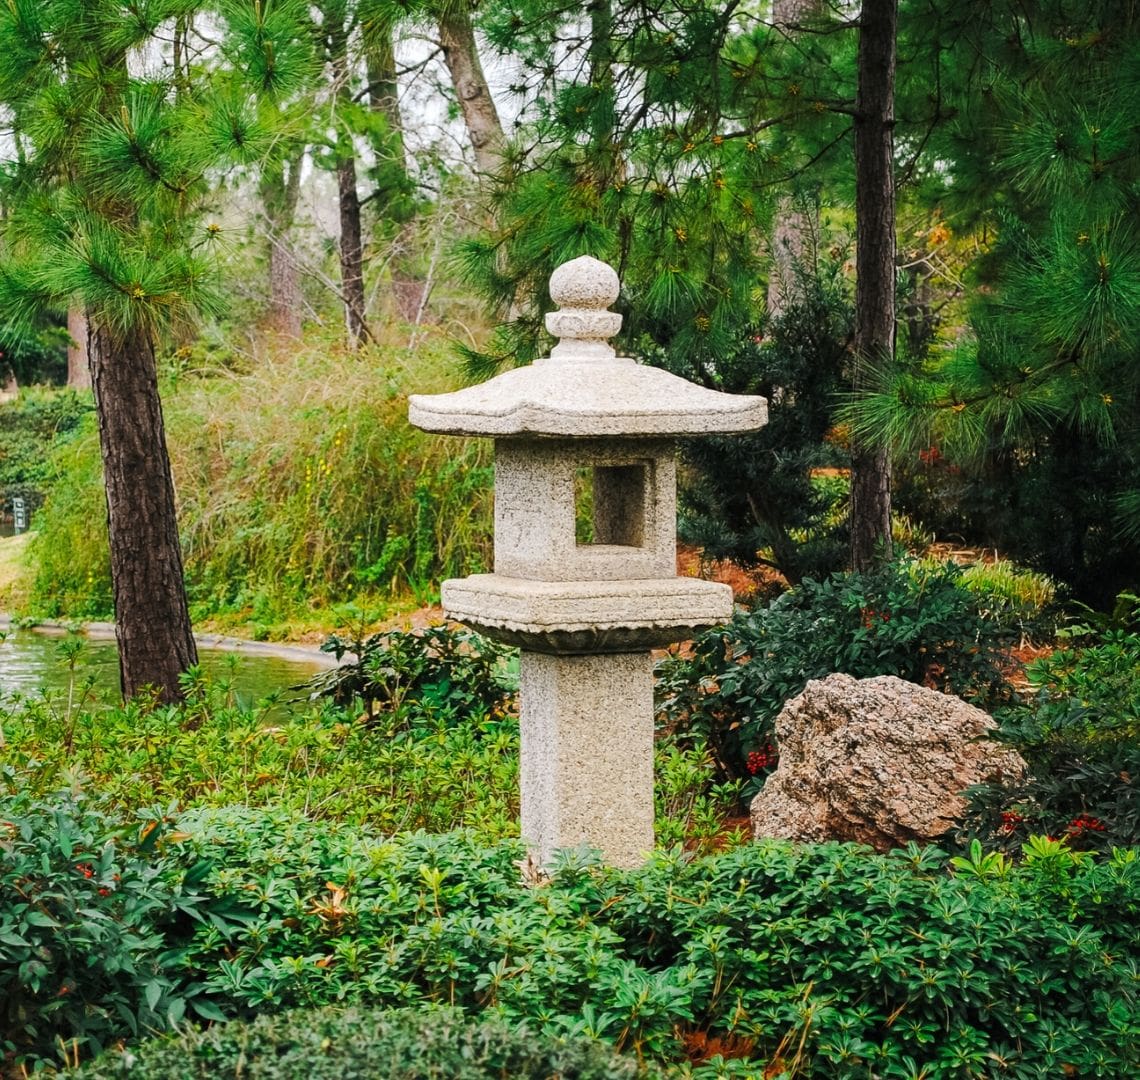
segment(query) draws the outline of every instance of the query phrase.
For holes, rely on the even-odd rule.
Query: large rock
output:
[[[753,835],[808,841],[835,839],[866,843],[881,851],[913,841],[935,840],[950,830],[966,806],[960,793],[972,784],[1023,775],[1026,767],[1019,754],[986,738],[994,722],[985,712],[961,700],[891,676],[858,680],[842,673],[809,682],[802,693],[784,706],[775,723],[780,755],[778,767],[751,803]]]

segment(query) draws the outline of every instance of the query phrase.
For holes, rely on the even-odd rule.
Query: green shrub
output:
[[[1060,650],[1027,666],[1027,677],[1037,696],[1030,704],[1003,712],[998,735],[1019,751],[1029,764],[1029,775],[1025,782],[981,785],[971,790],[967,829],[993,846],[1012,848],[1034,832],[1067,837],[1075,847],[1092,849],[1140,843],[1140,633],[1112,629],[1096,636],[1096,643],[1082,648]]]
[[[20,771],[28,787],[45,795],[68,783],[98,794],[106,806],[126,815],[147,805],[276,806],[320,817],[369,822],[383,830],[476,828],[486,840],[517,834],[517,723],[510,717],[491,719],[478,714],[456,722],[454,715],[408,708],[362,720],[355,713],[327,706],[290,710],[282,706],[243,708],[228,699],[223,686],[191,682],[189,701],[182,707],[156,707],[137,701],[123,706],[68,709],[62,698],[29,701],[0,710],[6,760]]]
[[[534,1023],[548,1034],[587,1034],[656,1061],[678,1060],[686,1035],[699,1032],[746,1048],[753,1076],[778,1055],[786,1058],[789,1074],[821,1080],[914,1075],[950,1080],[972,1075],[1127,1077],[1139,1067],[1140,858],[1124,850],[1107,859],[1072,853],[1062,844],[1033,841],[1019,866],[1000,856],[959,859],[951,869],[941,851],[912,848],[881,856],[851,844],[802,845],[763,841],[703,859],[661,852],[643,869],[619,872],[568,852],[550,884],[523,887],[514,843],[485,849],[463,835],[378,838],[355,829],[314,825],[286,815],[234,809],[181,815],[177,856],[210,895],[205,920],[182,942],[188,974],[203,980],[214,1004],[231,1016],[340,1001],[414,1007],[444,1004]]]
[[[517,687],[517,651],[469,631],[436,626],[414,631],[392,631],[354,640],[332,635],[321,645],[322,651],[334,654],[340,666],[316,675],[304,687],[315,697],[329,697],[337,704],[350,704],[356,699],[362,700],[369,715],[381,708],[398,709],[406,702],[424,708],[461,716],[502,711]],[[356,658],[345,663],[345,655],[351,654]]]
[[[388,710],[365,713],[331,705],[292,707],[268,700],[252,709],[236,705],[226,680],[209,681],[192,672],[185,680],[189,700],[180,707],[154,707],[144,702],[102,707],[85,701],[83,667],[78,662],[70,692],[0,705],[0,753],[30,790],[46,796],[63,786],[98,794],[104,806],[128,816],[142,806],[223,806],[233,803],[301,811],[313,818],[366,822],[383,831],[470,828],[486,841],[518,834],[518,728],[502,689],[510,674],[500,666],[501,650],[467,652],[475,635],[399,635],[397,651],[387,654],[393,699]],[[708,752],[700,745],[680,747],[665,741],[658,744],[657,796],[661,842],[701,846],[721,842],[725,815],[736,805],[737,793],[731,785],[716,785]],[[431,641],[444,641],[456,651],[450,668],[447,651],[429,662],[441,666],[430,679],[424,677],[422,649]],[[478,677],[466,682],[468,666]]]
[[[89,1080],[228,1080],[399,1080],[552,1080],[635,1080],[642,1074],[634,1060],[615,1055],[608,1047],[583,1038],[555,1039],[523,1026],[513,1027],[493,1019],[475,1020],[448,1008],[391,1012],[361,1007],[326,1008],[259,1017],[249,1023],[235,1022],[148,1043],[122,1053],[110,1053],[75,1074]]]
[[[690,655],[672,656],[658,665],[658,719],[665,729],[680,735],[691,733],[708,742],[724,778],[735,779],[764,775],[777,763],[773,722],[785,702],[802,691],[807,681],[839,671],[860,678],[890,674],[987,704],[1004,699],[1010,691],[1003,675],[1003,646],[1011,636],[1001,623],[981,616],[976,598],[961,585],[962,570],[952,563],[931,565],[902,561],[874,573],[834,575],[822,581],[807,580],[767,605],[750,612],[738,612],[727,626],[710,631],[695,641]]]
[[[91,400],[70,390],[53,391],[23,390],[18,398],[0,408],[0,504],[6,503],[14,496],[22,496],[34,506],[38,505],[55,476],[56,471],[51,464],[51,449],[68,441],[79,427],[83,416],[91,411]]]
[[[194,914],[193,876],[164,877],[161,864],[137,831],[113,827],[106,817],[66,794],[40,801],[13,790],[13,770],[5,769],[0,781],[0,1046],[12,1063],[32,1065],[99,1051],[108,1041],[174,1025],[185,1016],[188,1004],[206,1017],[217,1015],[183,981],[163,935],[179,914]]]

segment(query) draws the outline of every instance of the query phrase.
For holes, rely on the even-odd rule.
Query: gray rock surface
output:
[[[961,700],[891,676],[859,680],[840,673],[809,682],[801,694],[787,703],[775,721],[780,754],[779,765],[750,805],[754,836],[812,841],[845,840],[868,844],[882,851],[914,841],[933,841],[951,829],[966,807],[961,792],[970,785],[1025,773],[1025,763],[1017,753],[985,737],[995,724],[987,713]]]

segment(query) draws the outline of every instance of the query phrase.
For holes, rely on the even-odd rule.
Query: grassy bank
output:
[[[334,342],[315,339],[252,363],[180,357],[166,367],[163,390],[168,438],[178,499],[188,592],[196,625],[262,639],[285,638],[355,620],[380,617],[428,601],[441,578],[476,571],[489,563],[491,464],[490,444],[428,436],[409,427],[406,418],[408,392],[442,392],[458,384],[445,341],[428,338],[414,350],[378,344],[350,354]],[[38,517],[39,534],[29,552],[35,575],[22,605],[38,615],[98,618],[110,616],[111,598],[97,438],[91,424],[55,454],[48,498]]]

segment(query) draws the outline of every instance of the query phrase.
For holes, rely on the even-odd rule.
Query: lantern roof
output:
[[[608,340],[620,330],[622,315],[606,310],[619,296],[619,281],[616,272],[604,262],[584,256],[558,266],[550,280],[550,295],[561,308],[546,315],[546,329],[559,340],[550,355],[527,366],[507,371],[486,382],[447,394],[410,396],[409,419],[416,427],[435,433],[504,437],[657,437],[742,432],[758,429],[767,422],[767,403],[763,397],[727,394],[702,387],[668,372],[616,355]]]

